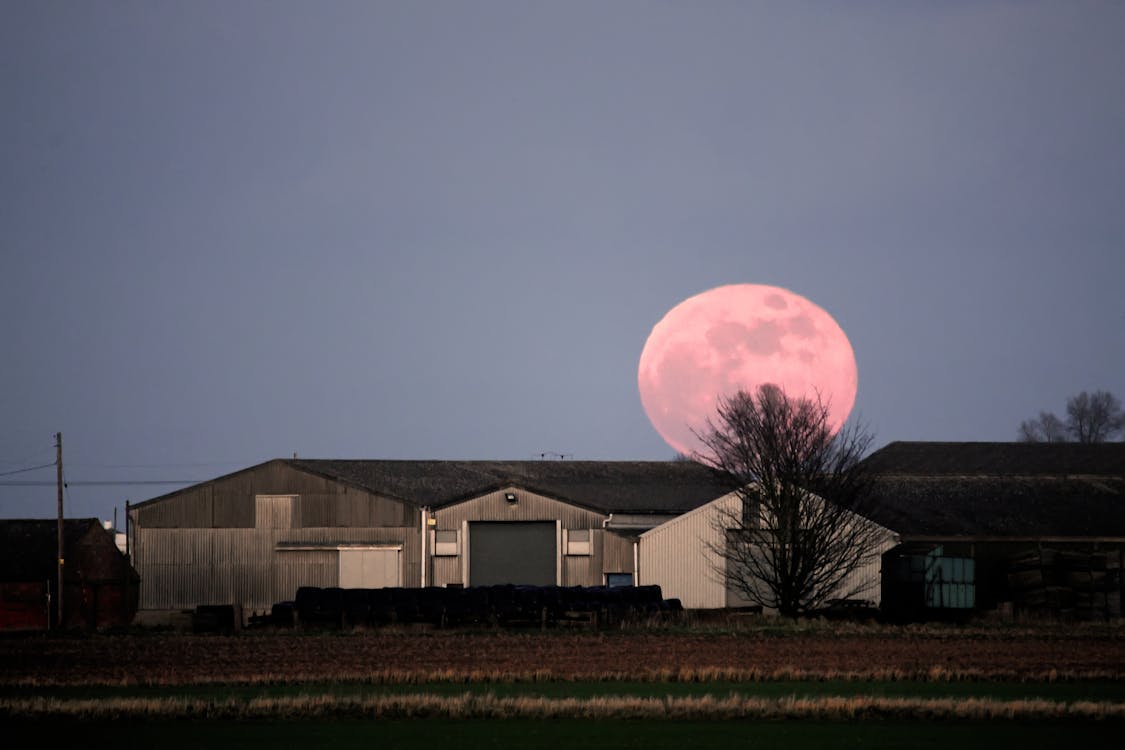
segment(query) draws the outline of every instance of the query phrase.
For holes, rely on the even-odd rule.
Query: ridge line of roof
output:
[[[1121,478],[1120,475],[1099,473],[1079,472],[1007,473],[1006,472],[948,473],[936,472],[932,473],[888,472],[871,472],[874,479],[892,478],[917,479],[986,479],[990,480],[1003,479],[1031,479],[1036,480],[1066,478],[1081,479],[1106,479]]]

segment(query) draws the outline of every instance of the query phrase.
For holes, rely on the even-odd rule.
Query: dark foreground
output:
[[[611,750],[681,750],[685,748],[830,748],[995,750],[999,748],[1119,748],[1123,724],[1116,722],[916,722],[894,721],[835,722],[798,721],[671,721],[651,722],[631,720],[561,721],[501,720],[411,720],[307,722],[140,721],[58,722],[16,722],[7,724],[4,732],[17,748],[27,742],[63,742],[85,747],[143,748],[147,749],[277,747],[301,748],[430,750],[451,745],[466,750],[493,748],[534,748],[570,750],[576,747]]]

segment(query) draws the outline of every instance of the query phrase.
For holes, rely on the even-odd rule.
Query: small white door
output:
[[[339,588],[377,588],[401,586],[401,550],[396,548],[380,548],[374,549],[339,550]]]

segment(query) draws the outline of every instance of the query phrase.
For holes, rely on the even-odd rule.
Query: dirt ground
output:
[[[739,675],[778,676],[785,672],[829,677],[847,674],[892,677],[1047,679],[1074,676],[1125,679],[1125,639],[1120,632],[1081,637],[981,632],[938,634],[882,631],[860,634],[809,633],[788,635],[603,632],[548,633],[498,632],[371,632],[361,633],[245,633],[231,636],[179,634],[101,635],[67,637],[29,636],[0,638],[0,684],[186,684],[196,682],[387,680],[409,681],[432,678],[528,676],[567,679],[641,678],[718,679]]]

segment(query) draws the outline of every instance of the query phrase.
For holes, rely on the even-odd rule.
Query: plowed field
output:
[[[43,636],[0,639],[0,684],[173,684],[274,681],[293,682],[354,680],[501,679],[516,677],[543,679],[713,679],[721,677],[805,677],[849,675],[882,679],[996,678],[1038,680],[1072,676],[1125,679],[1125,639],[1115,635],[1091,638],[979,635],[956,637],[802,634],[796,635],[592,633],[563,634],[405,632],[309,635],[288,634],[103,636],[47,638]]]

